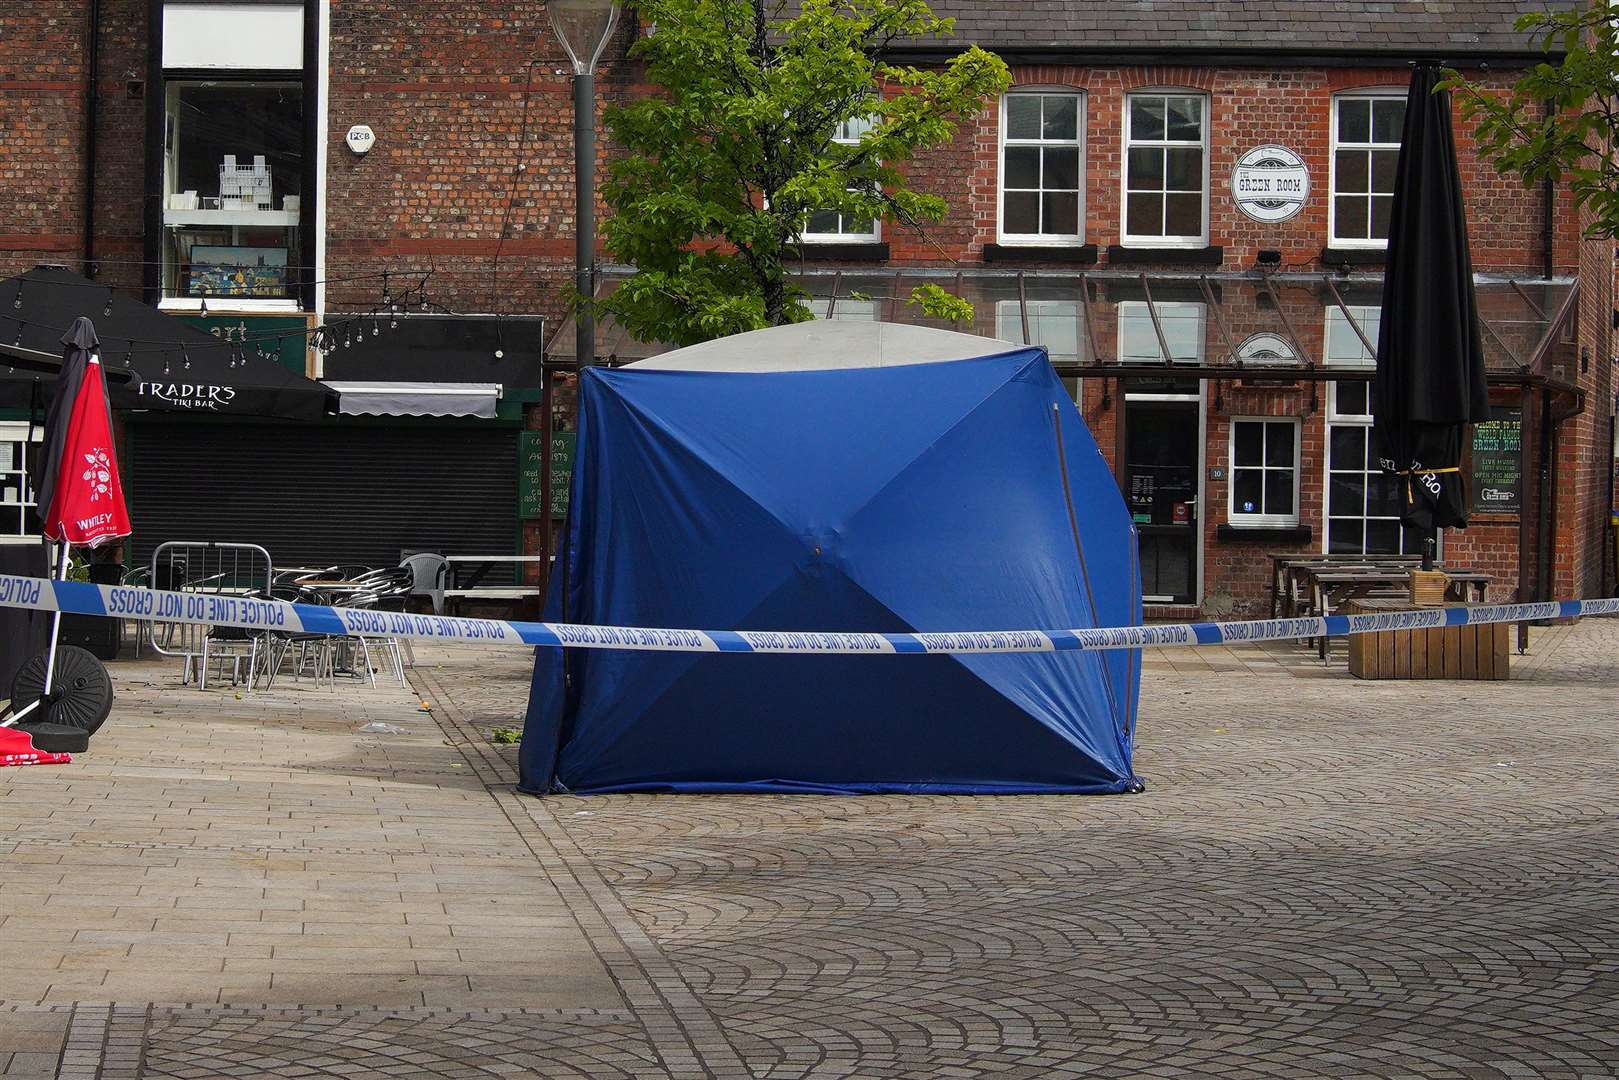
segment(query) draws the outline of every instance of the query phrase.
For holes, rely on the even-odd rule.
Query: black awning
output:
[[[339,401],[336,392],[272,360],[259,359],[250,347],[230,343],[65,269],[43,266],[0,282],[0,337],[19,348],[60,357],[62,333],[81,315],[91,319],[102,344],[102,354],[115,408],[221,416],[256,416],[309,420],[336,413]],[[7,370],[6,357],[0,355],[0,407],[28,408],[30,385],[39,374],[19,364],[14,374]],[[127,382],[118,377],[127,370]]]

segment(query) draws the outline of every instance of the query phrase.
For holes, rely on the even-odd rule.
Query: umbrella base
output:
[[[31,737],[36,750],[49,753],[79,753],[87,751],[91,734],[84,728],[42,721],[35,723],[23,721],[15,725],[15,729],[26,733]]]

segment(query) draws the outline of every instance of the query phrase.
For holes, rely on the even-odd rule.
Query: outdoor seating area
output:
[[[1271,618],[1340,615],[1351,602],[1388,599],[1410,600],[1413,572],[1421,569],[1420,555],[1338,555],[1315,553],[1284,553],[1271,555]],[[1470,569],[1445,566],[1436,562],[1432,568],[1448,578],[1445,601],[1457,603],[1484,603],[1487,598],[1490,576]],[[1331,639],[1317,638],[1315,642],[1319,657],[1326,659]]]
[[[536,557],[496,555],[457,556],[428,552],[408,553],[396,567],[355,564],[281,566],[260,545],[205,542],[167,542],[155,548],[149,563],[124,575],[121,583],[173,591],[360,609],[454,615],[464,601],[500,602],[538,595],[538,588],[521,584],[485,583],[484,579],[502,563],[524,564]],[[308,679],[333,687],[342,682],[376,687],[379,673],[406,686],[405,668],[415,663],[410,640],[383,634],[335,635],[134,620],[135,656],[147,647],[159,655],[179,658],[181,682],[204,690],[219,682],[249,690],[272,687],[279,678]]]

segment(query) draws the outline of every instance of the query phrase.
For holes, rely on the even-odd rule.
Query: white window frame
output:
[[[1229,424],[1227,451],[1228,472],[1227,493],[1227,522],[1235,527],[1282,527],[1297,526],[1300,521],[1300,483],[1302,423],[1298,417],[1258,416],[1232,416]],[[1291,466],[1272,466],[1265,463],[1262,443],[1261,462],[1257,465],[1242,465],[1241,469],[1257,469],[1264,473],[1289,471],[1292,477],[1293,511],[1287,514],[1258,513],[1241,511],[1236,504],[1236,475],[1239,468],[1236,458],[1236,436],[1238,425],[1246,423],[1289,425],[1293,430],[1293,453]],[[1262,475],[1261,498],[1265,487]],[[1262,439],[1268,438],[1268,434],[1262,434]]]
[[[1329,174],[1328,209],[1328,246],[1332,248],[1371,250],[1387,250],[1387,238],[1340,238],[1337,234],[1336,202],[1338,194],[1337,156],[1340,145],[1338,134],[1340,125],[1339,110],[1341,102],[1374,99],[1405,98],[1407,92],[1404,88],[1388,87],[1374,87],[1342,92],[1333,96],[1330,104],[1328,169]],[[1394,144],[1372,142],[1347,144],[1345,147],[1368,151],[1378,149],[1400,149],[1397,140]],[[1370,165],[1368,161],[1368,184],[1370,187]]]
[[[1054,360],[1071,360],[1075,362],[1086,362],[1087,344],[1082,322],[1084,317],[1077,299],[1042,298],[1027,300],[1031,336],[1037,340],[1024,342],[1022,309],[1023,301],[1013,299],[996,301],[995,311],[996,325],[995,335],[997,339],[1029,345],[1046,345],[1037,329],[1042,320],[1064,320],[1073,323],[1075,336],[1075,351],[1071,353],[1061,352],[1051,354]],[[1047,309],[1060,305],[1068,310],[1052,312]]]
[[[1375,357],[1366,354],[1365,346],[1356,338],[1358,355],[1351,357],[1334,356],[1330,350],[1335,325],[1343,327],[1344,332],[1353,335],[1354,331],[1343,311],[1335,305],[1326,308],[1324,313],[1323,340],[1324,365],[1328,367],[1362,371],[1375,369]],[[1328,383],[1328,421],[1334,423],[1370,423],[1370,403],[1368,394],[1368,412],[1344,414],[1338,411],[1338,382],[1333,380]],[[1348,304],[1349,311],[1375,345],[1379,327],[1368,324],[1374,316],[1380,320],[1380,305]]]
[[[0,442],[11,443],[21,443],[28,439],[29,424],[24,421],[0,421]],[[22,470],[3,469],[7,475],[20,470],[23,474],[19,502],[7,501],[1,504],[9,508],[17,506],[28,507],[37,505],[28,498],[34,486],[26,471],[26,447]],[[38,533],[6,532],[0,532],[0,544],[38,542]],[[34,424],[32,434],[32,444],[37,446],[43,442],[42,425]],[[0,479],[0,492],[4,487],[5,481]]]
[[[881,217],[873,217],[871,230],[866,232],[847,231],[843,228],[846,215],[840,211],[824,211],[838,213],[839,229],[835,232],[816,232],[808,230],[808,220],[805,229],[800,235],[800,240],[805,243],[863,243],[874,244],[881,241]],[[854,117],[840,121],[832,139],[832,143],[848,146],[857,145],[864,132],[874,126],[871,117]],[[851,132],[851,125],[864,124],[860,130]],[[811,211],[811,216],[823,211]]]
[[[1125,247],[1148,247],[1197,249],[1209,246],[1211,169],[1210,160],[1211,96],[1201,91],[1164,88],[1150,89],[1144,88],[1126,94],[1122,112],[1121,153],[1119,164],[1120,186],[1120,244]],[[1201,208],[1201,232],[1196,236],[1136,235],[1128,232],[1129,171],[1129,149],[1137,146],[1188,147],[1196,145],[1202,148],[1203,172]],[[1136,98],[1198,97],[1202,100],[1201,141],[1167,140],[1167,125],[1164,140],[1132,140],[1130,126],[1131,104]]]
[[[1044,89],[1033,88],[1009,91],[1001,97],[999,112],[996,182],[997,207],[996,212],[997,242],[1008,245],[1023,246],[1075,247],[1084,245],[1087,203],[1086,123],[1087,95],[1080,90],[1056,87]],[[1005,230],[1006,151],[1009,144],[1015,147],[1060,147],[1072,145],[1076,148],[1078,161],[1076,233],[1071,234],[1015,233]],[[1076,103],[1076,138],[1072,140],[1046,139],[1008,139],[1007,104],[1013,96],[1073,97]]]
[[[1144,319],[1150,327],[1152,316],[1146,300],[1122,300],[1117,303],[1116,314],[1118,341],[1116,352],[1121,362],[1164,363],[1166,370],[1172,370],[1176,365],[1204,363],[1207,339],[1207,312],[1205,303],[1196,301],[1155,301],[1152,306],[1157,312],[1160,319],[1182,317],[1178,312],[1189,312],[1197,321],[1199,345],[1196,356],[1187,359],[1163,358],[1162,361],[1142,358],[1126,358],[1125,353],[1125,328],[1128,322]],[[1156,331],[1151,339],[1157,347]]]

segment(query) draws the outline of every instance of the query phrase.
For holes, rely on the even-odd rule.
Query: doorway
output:
[[[1125,496],[1139,535],[1143,598],[1146,603],[1189,604],[1196,603],[1197,581],[1200,411],[1197,401],[1129,400],[1126,404]]]

